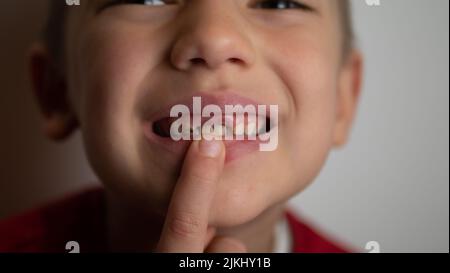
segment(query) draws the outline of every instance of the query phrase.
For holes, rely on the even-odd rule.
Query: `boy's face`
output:
[[[168,111],[167,107],[202,93],[220,102],[236,95],[267,105],[279,105],[278,132],[278,148],[272,152],[242,152],[233,160],[227,161],[211,211],[210,220],[213,225],[227,226],[244,223],[270,207],[286,200],[306,187],[319,172],[332,146],[344,141],[352,117],[357,95],[357,65],[342,62],[342,35],[337,1],[321,0],[284,1],[250,0],[130,1],[92,0],[69,12],[66,40],[66,75],[69,98],[82,131],[89,160],[102,181],[117,195],[148,208],[162,211],[166,208],[183,162],[184,148],[179,149],[145,130],[152,127],[154,114]],[[117,3],[113,2],[128,2],[136,4]]]

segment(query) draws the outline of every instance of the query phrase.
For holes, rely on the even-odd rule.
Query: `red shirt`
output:
[[[102,190],[95,189],[83,192],[50,204],[41,208],[33,210],[0,222],[0,252],[68,252],[65,248],[67,242],[72,241],[78,242],[80,246],[80,252],[108,252],[106,240],[105,209],[104,195]],[[333,243],[304,223],[291,213],[287,211],[286,215],[293,240],[293,247],[292,252],[311,253],[342,253],[347,251]]]

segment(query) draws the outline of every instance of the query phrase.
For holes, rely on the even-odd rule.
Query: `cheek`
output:
[[[136,35],[128,35],[129,39],[124,42],[122,30],[116,30],[104,29],[103,32],[94,27],[81,35],[78,43],[72,47],[70,56],[74,57],[68,62],[71,64],[70,91],[75,100],[75,105],[82,131],[88,156],[90,161],[100,178],[110,183],[116,183],[110,180],[117,180],[117,184],[134,183],[141,183],[138,178],[142,176],[137,137],[141,127],[136,118],[136,103],[145,78],[152,64],[152,57],[146,43]]]
[[[290,114],[294,123],[291,127],[297,137],[300,136],[311,144],[314,143],[329,144],[334,125],[336,110],[336,103],[337,85],[335,67],[326,57],[316,52],[311,52],[301,57],[301,64],[292,65],[296,73],[290,76],[289,83],[289,88],[292,98],[292,102]]]
[[[131,115],[139,81],[136,75],[139,70],[138,65],[132,66],[133,55],[125,55],[123,51],[112,44],[97,47],[98,50],[92,50],[84,53],[87,58],[84,58],[79,68],[81,88],[77,91],[81,93],[81,98],[79,107],[80,113],[80,120],[81,126],[85,135],[96,139],[96,142],[106,142],[112,145],[119,143],[116,147],[121,147],[130,142],[132,136],[130,128],[133,124],[133,120]]]
[[[152,202],[150,207],[159,207],[165,204],[170,193],[172,177],[174,167],[170,164],[164,164],[164,160],[149,157],[154,151],[143,149],[143,138],[139,104],[143,99],[143,95],[151,92],[147,87],[152,85],[151,79],[160,79],[155,74],[157,65],[161,63],[159,59],[163,54],[156,47],[163,47],[146,34],[138,31],[128,31],[121,27],[112,28],[95,26],[83,34],[76,46],[72,47],[71,71],[70,84],[72,88],[71,92],[76,99],[76,109],[80,122],[87,154],[90,162],[100,179],[116,192],[129,196],[129,200],[136,200],[142,197],[144,203]]]
[[[288,141],[295,148],[290,150],[290,155],[293,162],[298,162],[295,167],[300,166],[300,168],[294,168],[294,170],[298,170],[303,180],[309,182],[313,180],[320,170],[332,146],[332,141],[336,115],[336,96],[337,90],[335,65],[328,60],[326,56],[317,52],[311,52],[306,55],[302,56],[303,64],[296,65],[297,77],[291,81],[291,86],[293,101],[292,111],[290,112],[292,118],[288,124],[289,128]]]
[[[282,32],[276,34],[270,39],[271,43],[267,45],[266,58],[270,62],[269,64],[280,79],[284,88],[284,95],[288,97],[290,102],[287,109],[290,116],[290,120],[296,120],[304,126],[311,121],[318,125],[314,127],[330,128],[331,119],[334,119],[337,87],[337,77],[340,58],[340,49],[336,46],[337,40],[336,35],[326,28],[312,27],[304,30],[299,29]]]
[[[272,56],[274,69],[279,76],[285,88],[284,95],[289,97],[288,113],[280,130],[281,141],[285,143],[286,147],[285,151],[288,156],[291,171],[297,179],[294,186],[302,188],[313,180],[320,170],[332,146],[332,138],[336,115],[336,102],[339,55],[336,45],[329,36],[323,35],[311,36],[307,34],[281,38],[277,44],[271,45],[271,47],[281,49]]]
[[[158,48],[162,48],[162,42],[155,42],[154,36],[159,35],[151,30],[123,23],[115,23],[110,20],[99,19],[84,27],[86,31],[82,32],[72,49],[74,57],[72,61],[77,79],[73,84],[78,85],[84,99],[79,104],[89,102],[90,96],[98,101],[102,100],[106,102],[106,109],[113,107],[113,112],[117,111],[117,107],[132,107],[140,90],[144,88],[145,80],[157,65],[164,54]]]
[[[72,86],[77,86],[77,90],[73,90],[78,98],[78,110],[82,127],[90,130],[103,131],[99,133],[105,137],[109,135],[116,138],[128,138],[132,136],[132,130],[123,127],[133,126],[136,103],[140,92],[144,87],[146,77],[154,64],[151,62],[156,59],[152,55],[152,51],[148,50],[149,46],[146,37],[130,30],[125,36],[126,28],[115,28],[96,25],[82,35],[75,50],[74,59],[76,79]],[[127,37],[126,41],[122,37]]]

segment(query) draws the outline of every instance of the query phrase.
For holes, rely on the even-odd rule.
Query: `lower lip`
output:
[[[144,134],[146,138],[151,144],[155,144],[162,147],[168,151],[173,153],[177,155],[182,155],[186,152],[190,145],[192,141],[183,140],[179,141],[175,141],[170,138],[162,137],[154,133],[151,123],[144,123]],[[226,150],[226,154],[225,163],[229,163],[246,155],[259,150],[260,141],[256,137],[256,140],[223,140]]]

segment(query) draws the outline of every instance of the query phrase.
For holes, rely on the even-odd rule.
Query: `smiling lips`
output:
[[[217,126],[213,125],[209,126],[205,122],[209,120],[208,118],[191,116],[186,119],[188,120],[182,120],[183,123],[188,125],[185,131],[179,133],[183,134],[183,139],[194,139],[195,137],[204,133],[213,135],[217,138],[229,140],[242,138],[253,139],[258,136],[270,131],[270,125],[271,123],[269,118],[265,116],[258,116],[254,118],[245,117],[240,119],[227,115],[222,115],[221,121],[217,121],[222,125]],[[171,138],[171,127],[178,118],[165,117],[153,123],[152,129],[154,133],[163,138]],[[196,118],[202,121],[194,127],[192,120]]]
[[[209,95],[203,94],[196,96],[191,96],[180,102],[169,106],[154,114],[153,118],[147,119],[144,123],[144,134],[151,145],[156,145],[176,154],[183,154],[190,144],[190,140],[195,139],[197,140],[206,134],[212,135],[217,139],[224,139],[226,150],[226,162],[230,161],[244,155],[258,150],[262,137],[269,134],[273,127],[277,126],[271,117],[268,107],[262,104],[259,105],[250,99],[228,93],[223,93],[220,95]],[[248,112],[243,113],[240,111],[229,113],[227,106],[252,106],[251,108],[255,109],[254,115],[248,115]],[[180,131],[182,138],[177,138],[188,141],[175,141],[171,132],[171,128],[176,122],[183,123],[183,130]],[[219,115],[217,111],[213,113],[205,114],[202,108],[198,109],[198,105],[196,105],[196,98],[205,105],[215,105],[215,109],[221,111]],[[187,115],[170,115],[174,106],[181,106],[188,111]]]

